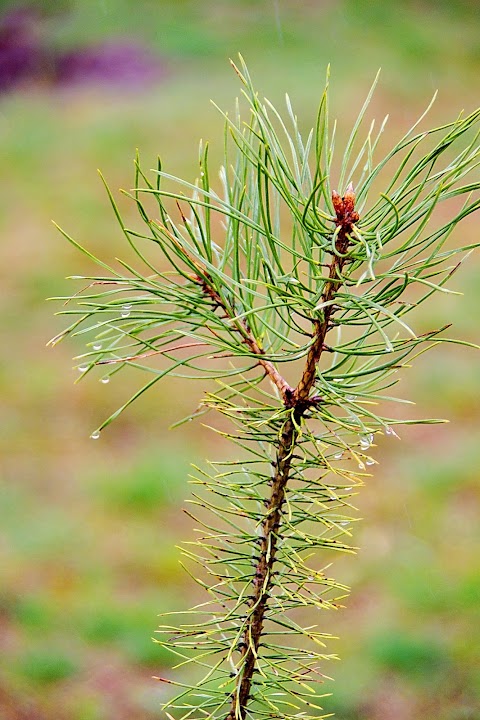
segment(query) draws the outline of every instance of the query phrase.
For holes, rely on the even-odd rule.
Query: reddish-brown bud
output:
[[[343,200],[339,194],[334,189],[332,192],[332,200],[335,212],[338,220],[343,219],[344,213],[344,204]]]
[[[343,198],[343,202],[345,215],[348,215],[354,212],[356,197],[354,191],[352,182],[350,183]]]

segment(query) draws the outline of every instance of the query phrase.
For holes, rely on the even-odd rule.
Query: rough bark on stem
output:
[[[272,482],[272,493],[266,509],[266,514],[262,527],[262,534],[260,548],[260,558],[256,567],[253,583],[254,589],[251,606],[253,610],[249,617],[241,648],[243,662],[240,681],[232,701],[232,706],[226,720],[244,720],[251,689],[257,658],[258,648],[262,634],[265,612],[269,595],[272,569],[275,560],[283,502],[285,498],[285,489],[289,476],[292,454],[297,438],[296,424],[302,417],[298,414],[295,421],[290,417],[282,428],[276,462],[276,467]]]

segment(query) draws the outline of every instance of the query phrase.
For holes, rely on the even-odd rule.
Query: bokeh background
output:
[[[4,720],[141,720],[159,718],[162,689],[150,677],[165,672],[165,657],[151,640],[159,611],[187,605],[197,592],[179,565],[178,542],[192,536],[191,523],[180,509],[188,492],[188,463],[226,457],[230,450],[198,422],[170,432],[167,426],[197,406],[204,387],[169,381],[143,398],[93,443],[89,433],[137,387],[142,378],[116,375],[108,386],[90,378],[77,385],[71,357],[84,350],[80,342],[69,341],[52,350],[44,344],[63,327],[44,298],[77,290],[65,276],[92,272],[90,265],[52,228],[51,218],[105,259],[129,257],[95,170],[100,167],[113,189],[132,186],[134,152],[138,147],[145,168],[153,167],[158,152],[169,171],[194,177],[199,137],[212,140],[212,167],[220,156],[222,122],[209,100],[229,109],[240,88],[227,60],[241,50],[261,91],[280,104],[287,90],[306,129],[313,121],[328,62],[332,63],[332,107],[344,138],[380,65],[383,73],[372,106],[379,120],[389,111],[388,137],[398,137],[440,89],[430,122],[445,122],[479,104],[480,24],[477,2],[454,0],[395,2],[388,0],[320,2],[304,0],[46,0],[29,5],[0,1],[0,250],[2,342],[1,367],[0,640],[0,717]],[[333,648],[343,660],[324,669],[336,679],[326,683],[325,709],[343,720],[478,720],[480,716],[480,620],[479,359],[475,351],[446,345],[420,358],[402,382],[403,396],[416,399],[424,416],[448,417],[451,423],[403,431],[401,441],[387,439],[376,449],[380,464],[357,501],[362,522],[357,526],[358,557],[338,561],[334,573],[354,588],[345,610],[324,616],[325,630],[340,636]],[[453,321],[452,335],[477,341],[480,304],[479,261],[474,255],[452,280],[451,287],[466,294],[440,297],[420,320],[433,328]],[[478,217],[457,230],[457,242],[478,241]],[[122,198],[118,199],[127,217],[134,211]]]

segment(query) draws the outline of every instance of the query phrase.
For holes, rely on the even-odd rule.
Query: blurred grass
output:
[[[193,177],[198,138],[212,139],[212,168],[221,151],[221,120],[207,100],[231,109],[238,85],[227,61],[241,49],[261,90],[277,103],[288,90],[306,127],[312,122],[328,62],[332,62],[332,105],[343,137],[379,66],[384,69],[373,109],[378,119],[391,112],[389,134],[399,134],[424,107],[437,86],[441,92],[430,122],[450,120],[461,108],[472,109],[480,65],[479,22],[476,5],[465,2],[359,2],[225,1],[76,0],[61,15],[58,3],[44,2],[43,31],[55,47],[69,48],[120,35],[145,42],[165,59],[169,75],[161,85],[138,92],[89,87],[61,90],[33,87],[0,98],[3,191],[0,195],[2,295],[0,299],[5,341],[0,368],[2,399],[0,539],[2,655],[9,659],[0,673],[0,706],[8,719],[115,720],[157,717],[161,690],[148,677],[161,672],[166,661],[152,639],[158,611],[189,604],[197,591],[179,567],[175,545],[193,531],[181,510],[189,464],[230,452],[199,423],[168,434],[167,426],[196,406],[204,388],[172,382],[146,397],[94,444],[87,436],[140,380],[134,373],[104,386],[91,378],[74,386],[71,356],[84,351],[80,344],[66,343],[52,352],[43,344],[62,327],[43,298],[67,292],[66,274],[89,273],[89,265],[52,230],[51,218],[105,258],[127,255],[95,171],[100,166],[112,187],[131,187],[135,147],[139,149],[147,169],[160,151],[167,168]],[[324,670],[337,678],[324,705],[342,720],[477,720],[480,703],[480,616],[478,442],[480,376],[474,352],[445,345],[420,360],[404,381],[403,394],[418,401],[422,414],[448,416],[452,424],[402,431],[402,442],[385,441],[379,449],[380,467],[357,501],[365,521],[358,526],[359,559],[337,562],[336,574],[355,586],[346,611],[320,619],[340,639],[333,648],[344,660]],[[480,306],[477,259],[472,259],[451,282],[454,289],[465,289],[466,296],[441,298],[418,321],[433,326],[454,322],[452,333],[478,342],[476,319]],[[476,238],[476,221],[470,221],[462,232]],[[133,223],[132,209],[122,198],[119,203]]]

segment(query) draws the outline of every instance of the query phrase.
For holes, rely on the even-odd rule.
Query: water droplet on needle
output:
[[[386,435],[393,436],[399,438],[398,434],[395,432],[391,426],[386,426],[385,431]]]

